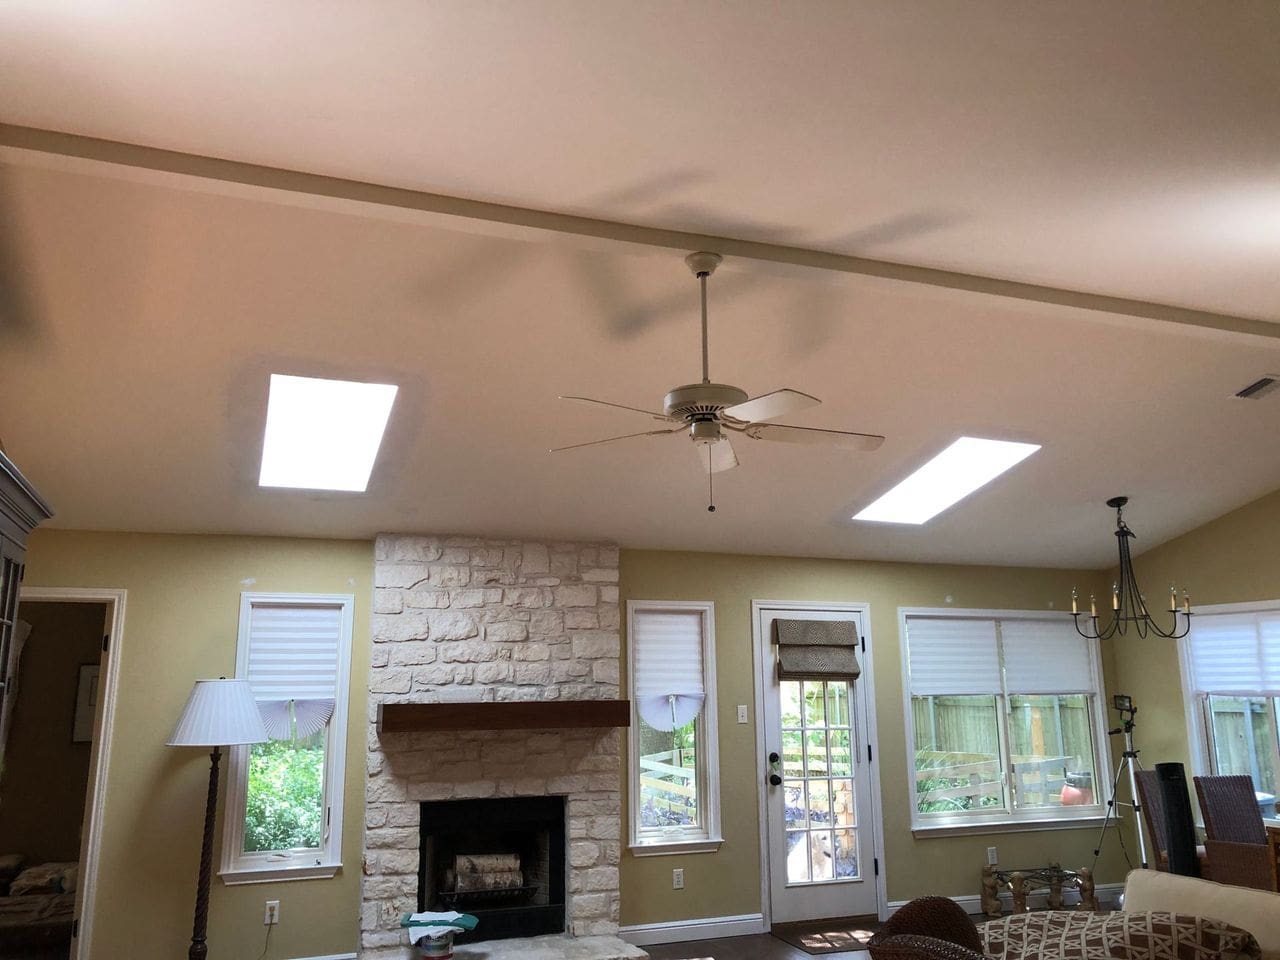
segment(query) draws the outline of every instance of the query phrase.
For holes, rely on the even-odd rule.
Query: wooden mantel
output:
[[[630,700],[602,699],[598,700],[494,702],[385,703],[378,706],[377,727],[379,734],[424,731],[442,731],[630,727]]]

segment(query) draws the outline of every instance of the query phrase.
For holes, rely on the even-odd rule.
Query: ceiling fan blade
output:
[[[626,439],[671,434],[684,431],[683,424],[675,428],[649,431],[619,436],[569,445],[557,448],[552,448],[550,452],[558,452],[603,444]]]
[[[885,440],[883,436],[844,431],[763,423],[753,423],[743,431],[751,438],[801,444],[828,445],[842,448],[869,451],[878,449]]]
[[[697,444],[698,452],[704,471],[714,473],[727,471],[739,466],[739,461],[728,437],[723,437],[719,441],[709,444]]]
[[[813,396],[794,390],[784,388],[743,402],[725,409],[722,413],[737,420],[748,422],[758,422],[770,420],[819,405],[821,401]]]
[[[629,406],[591,398],[575,396],[562,396],[559,399],[580,403],[604,406],[640,413],[660,421],[677,422],[683,422],[664,414]]]

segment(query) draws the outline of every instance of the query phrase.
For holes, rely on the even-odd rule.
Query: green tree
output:
[[[320,847],[323,816],[324,730],[303,741],[270,741],[252,746],[249,760],[245,836],[245,852],[255,852]]]

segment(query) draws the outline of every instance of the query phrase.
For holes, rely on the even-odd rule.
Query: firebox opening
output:
[[[565,931],[565,802],[562,796],[529,797],[422,802],[420,806],[420,846],[418,910],[457,911],[474,915],[480,920],[474,932],[456,936],[459,943],[556,933]]]

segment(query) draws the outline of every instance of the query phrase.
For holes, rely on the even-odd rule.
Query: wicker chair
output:
[[[1251,778],[1243,775],[1198,777],[1194,778],[1206,832],[1206,851],[1214,880],[1227,884],[1273,890],[1274,878],[1267,845],[1267,836]]]
[[[972,919],[952,900],[942,897],[923,897],[913,900],[895,912],[866,944],[873,960],[983,960],[982,939]]]
[[[1153,866],[1160,871],[1168,872],[1169,868],[1167,823],[1163,796],[1157,771],[1140,770],[1135,773],[1138,792],[1144,818],[1150,835],[1155,856]],[[1211,878],[1205,847],[1197,844],[1196,851],[1199,867],[1199,877],[1206,879]]]

